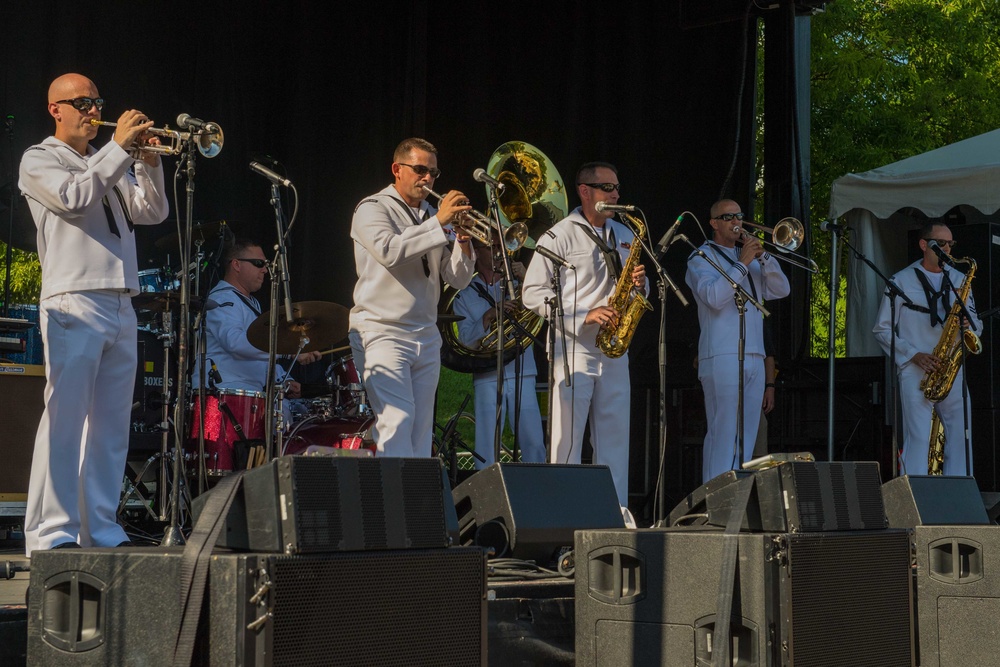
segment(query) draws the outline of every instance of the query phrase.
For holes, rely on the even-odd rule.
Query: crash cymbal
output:
[[[166,310],[180,311],[180,293],[173,291],[165,292],[144,292],[132,297],[133,307],[138,311],[162,312]],[[205,299],[193,294],[189,299],[189,309],[193,312],[197,312],[202,309]]]
[[[336,303],[320,301],[307,301],[292,304],[293,321],[287,321],[284,309],[279,310],[276,354],[293,354],[298,350],[301,337],[306,336],[310,341],[302,350],[307,352],[327,349],[332,343],[346,337],[348,330],[349,309]],[[247,339],[255,348],[268,352],[270,314],[268,310],[257,317],[247,330]]]
[[[232,220],[218,220],[214,221],[195,222],[192,228],[192,239],[206,241],[227,233],[240,224]],[[155,246],[162,250],[172,250],[178,248],[179,237],[176,231],[156,241]]]

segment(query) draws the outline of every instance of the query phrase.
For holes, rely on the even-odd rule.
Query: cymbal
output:
[[[320,301],[306,301],[291,304],[293,320],[288,323],[283,307],[279,312],[276,354],[293,354],[298,350],[301,337],[306,336],[310,342],[302,349],[306,352],[319,351],[329,348],[332,343],[346,337],[348,330],[349,309],[336,303]],[[247,330],[247,339],[256,348],[266,352],[269,348],[269,332],[270,314],[268,310],[257,317]]]
[[[464,316],[458,315],[451,313],[439,313],[437,319],[437,324],[446,324],[455,323],[463,320],[466,318]]]
[[[132,297],[133,307],[137,310],[156,312],[161,312],[168,310],[180,310],[180,293],[173,291],[165,292],[144,292]],[[200,311],[205,301],[202,297],[192,294],[189,298],[189,310],[194,311]]]
[[[224,220],[195,222],[192,227],[192,239],[206,241],[211,238],[225,233],[239,223],[235,221],[222,219]],[[162,250],[172,250],[178,247],[179,239],[178,233],[176,231],[156,241],[155,246]]]

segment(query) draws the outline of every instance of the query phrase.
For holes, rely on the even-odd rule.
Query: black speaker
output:
[[[914,529],[916,559],[917,629],[920,667],[949,667],[955,665],[995,665],[1000,653],[1000,635],[997,631],[997,619],[1000,614],[1000,526],[935,526],[917,525]]]
[[[44,408],[43,394],[46,382],[41,367],[23,366],[0,366],[0,413],[0,420],[4,433],[0,440],[0,450],[4,462],[0,469],[0,494],[15,494],[22,499],[26,497],[35,437]]]
[[[211,556],[206,599],[192,664],[229,666],[426,665],[486,665],[485,560],[480,549],[450,549],[362,552],[291,556],[275,554],[217,553]],[[44,550],[33,554],[29,592],[28,665],[162,665],[170,662],[181,616],[179,591],[182,548]]]
[[[971,477],[926,476],[904,475],[885,483],[882,488],[887,518],[892,528],[911,528],[921,525],[970,525],[990,523],[983,500],[975,479]]]
[[[240,491],[228,515],[217,545],[234,549],[264,552],[304,553],[386,549],[422,549],[448,546],[450,539],[445,514],[452,512],[441,461],[435,458],[417,458],[314,456],[282,456],[245,473]],[[208,494],[196,498],[195,513],[200,513]]]
[[[741,530],[775,532],[815,532],[849,530],[880,530],[886,527],[878,465],[873,462],[785,462],[773,467],[757,471],[730,471],[714,478],[684,499],[669,515],[667,526],[706,524],[725,527],[736,500],[738,481],[749,475],[754,476],[754,487],[742,521]]]
[[[547,564],[555,558],[562,547],[572,547],[574,530],[625,527],[613,482],[608,466],[544,464],[504,464],[496,463],[473,475],[452,491],[459,524],[459,543],[464,546],[473,545],[493,548],[497,557],[505,556]]]
[[[914,665],[909,533],[901,530],[790,534],[746,533],[738,534],[738,561],[730,622],[731,664],[745,667],[800,665],[819,667]],[[579,531],[576,536],[576,666],[624,666],[707,667],[712,664],[713,650],[723,639],[714,636],[723,560],[727,539],[719,529],[697,528]]]

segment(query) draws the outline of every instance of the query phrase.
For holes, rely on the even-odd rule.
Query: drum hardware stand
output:
[[[441,437],[437,440],[438,446],[438,456],[447,461],[449,472],[449,477],[452,487],[457,486],[457,455],[459,447],[468,452],[481,463],[485,463],[485,459],[463,441],[457,431],[457,421],[464,412],[472,395],[467,393],[459,409],[449,420],[444,428],[435,423],[436,427],[442,431]],[[499,461],[499,456],[494,460]]]
[[[149,518],[155,521],[163,521],[162,517],[154,513],[150,507],[148,501],[139,489],[139,485],[142,478],[153,463],[161,458],[161,453],[156,453],[148,458],[143,467],[134,479],[129,479],[127,474],[124,479],[125,487],[125,492],[120,501],[116,514],[120,519],[127,507],[128,500],[133,496],[142,504]],[[161,482],[159,486],[164,486],[164,479],[160,478]]]
[[[165,309],[161,314],[161,319],[163,331],[156,336],[162,341],[163,351],[163,395],[161,409],[161,443],[159,477],[159,521],[167,521],[168,517],[166,513],[168,505],[167,483],[168,475],[167,467],[170,433],[170,422],[171,388],[169,384],[170,350],[174,340],[173,321],[168,299]]]

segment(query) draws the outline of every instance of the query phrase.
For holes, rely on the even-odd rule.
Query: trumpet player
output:
[[[971,410],[963,411],[962,387],[964,369],[959,369],[952,389],[943,400],[934,404],[926,398],[920,386],[921,381],[928,372],[937,370],[943,362],[932,353],[942,336],[945,321],[955,299],[953,291],[962,285],[964,277],[960,270],[944,265],[931,243],[949,255],[956,243],[949,227],[942,223],[931,223],[922,228],[918,244],[922,257],[894,275],[892,279],[913,302],[913,307],[905,307],[900,297],[896,296],[896,318],[895,359],[902,413],[903,441],[901,460],[902,474],[919,475],[927,474],[933,408],[937,412],[946,438],[943,475],[972,475],[972,460],[967,461],[964,432],[971,421]],[[892,342],[891,310],[889,298],[886,294],[881,301],[873,334],[886,354],[890,354]],[[970,290],[966,309],[973,318],[963,325],[979,335],[983,328]],[[944,281],[946,271],[950,285]]]
[[[115,546],[127,542],[127,536],[115,520],[128,448],[130,411],[137,363],[137,323],[130,296],[140,293],[133,225],[160,223],[170,211],[159,156],[146,153],[137,161],[127,151],[152,124],[139,110],[129,110],[121,115],[113,139],[98,151],[89,145],[99,130],[89,121],[100,118],[105,103],[93,81],[79,74],[65,74],[52,81],[48,91],[48,112],[55,122],[55,134],[28,149],[21,160],[19,183],[35,222],[42,275],[40,318],[46,373],[45,406],[35,441],[25,517],[25,547],[27,554],[38,549],[85,546]]]
[[[697,253],[689,257],[685,279],[697,303],[700,328],[698,351],[698,374],[704,393],[707,427],[703,451],[703,482],[729,470],[740,468],[752,455],[765,393],[763,314],[751,305],[746,308],[743,386],[743,461],[738,460],[737,408],[740,388],[739,357],[739,314],[730,280],[738,283],[757,300],[771,300],[786,297],[790,291],[789,283],[778,262],[765,251],[759,239],[743,232],[742,222],[744,215],[739,204],[729,198],[714,203],[710,210],[710,223],[714,235],[700,249],[727,272],[724,277]]]
[[[445,229],[457,221],[460,214],[472,210],[464,194],[455,190],[445,193],[437,210],[425,200],[439,174],[436,147],[422,138],[409,138],[400,143],[395,150],[391,167],[393,183],[356,205],[351,230],[358,278],[354,291],[354,305],[350,314],[349,337],[355,364],[361,371],[363,382],[376,418],[375,436],[379,455],[402,457],[431,457],[434,416],[434,398],[440,372],[441,336],[435,324],[442,280],[459,289],[468,285],[473,273],[474,257],[470,237],[455,225],[456,242],[450,245]]]
[[[518,311],[517,304],[505,299],[502,247],[498,235],[493,235],[491,248],[475,240],[477,273],[469,286],[458,293],[454,302],[454,313],[465,318],[457,323],[459,341],[467,347],[475,349],[496,323],[496,304],[501,302],[505,309],[504,318],[515,318]],[[544,463],[546,454],[543,436],[541,417],[536,394],[536,365],[530,347],[504,366],[502,383],[500,429],[508,419],[515,434],[522,462]],[[499,379],[495,367],[487,371],[474,373],[473,380],[475,399],[475,437],[476,453],[483,457],[484,461],[475,460],[476,467],[480,469],[494,463],[494,438],[497,425],[496,410]],[[520,282],[524,280],[525,268],[521,262],[511,261],[511,269],[515,281]]]

